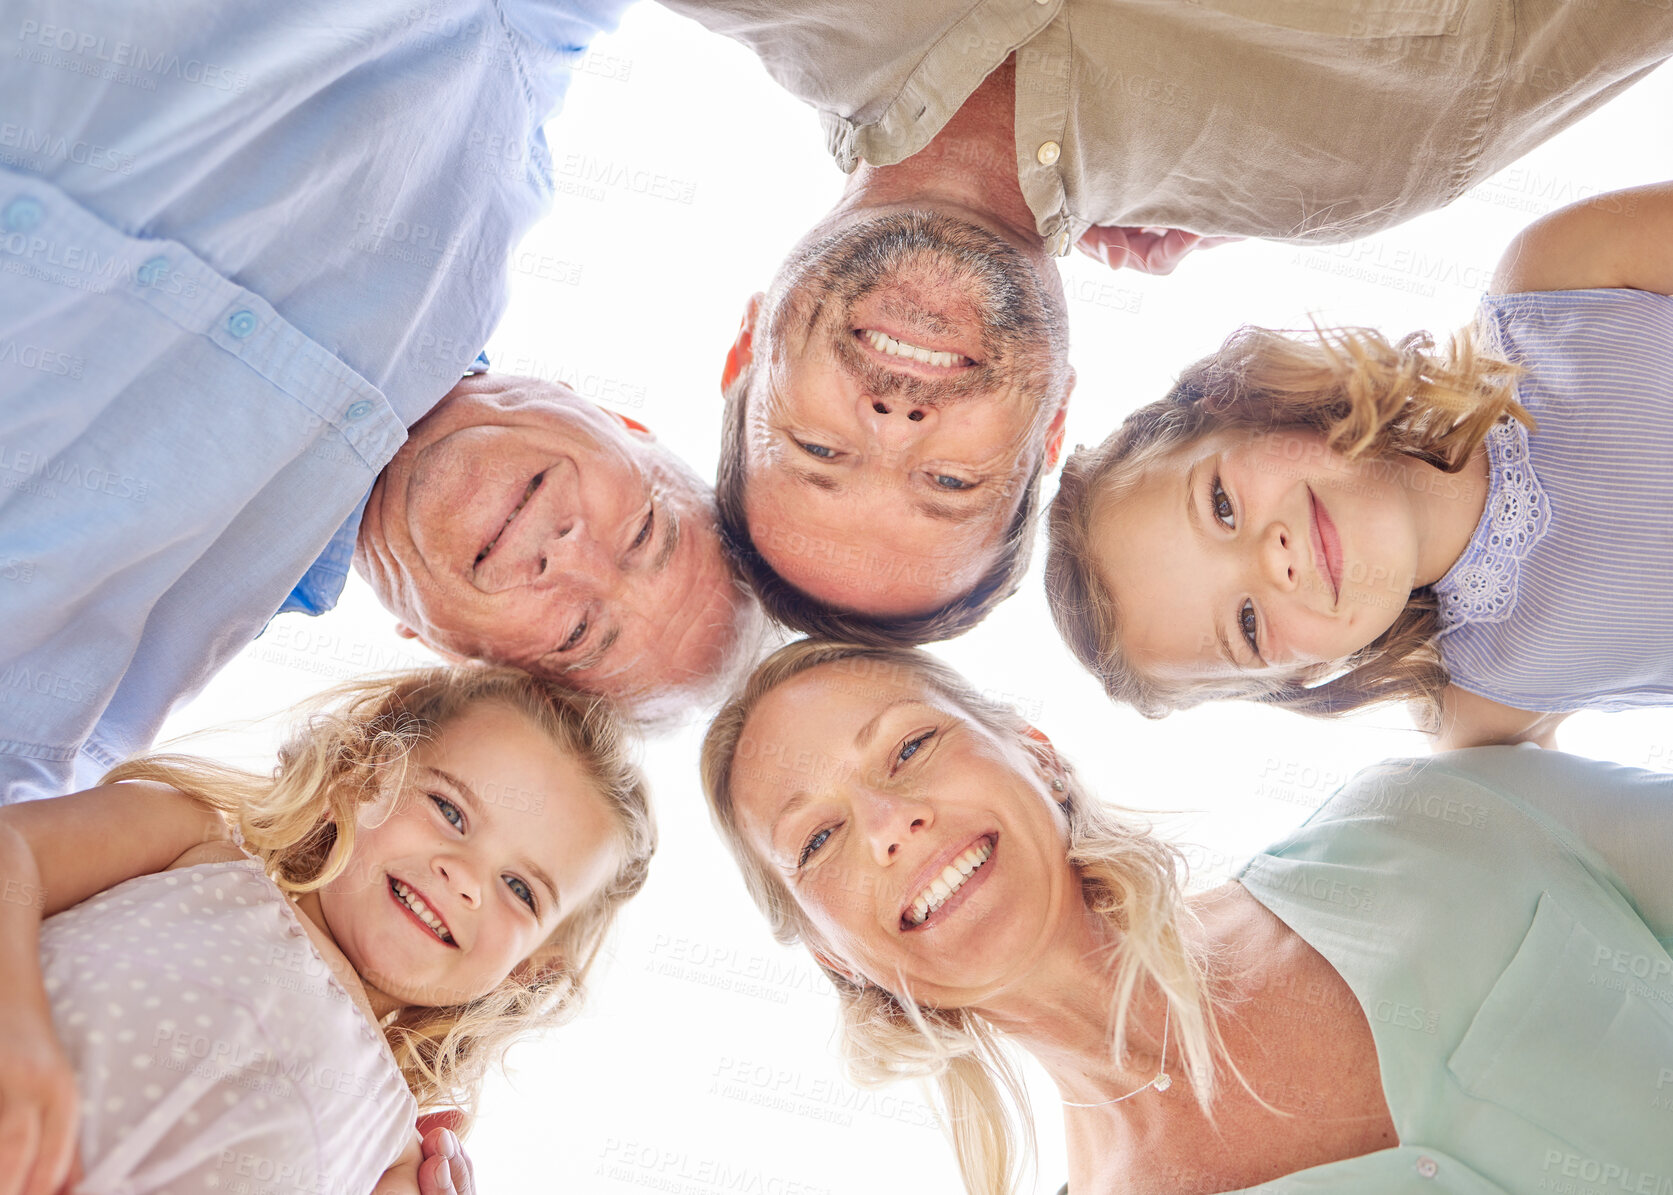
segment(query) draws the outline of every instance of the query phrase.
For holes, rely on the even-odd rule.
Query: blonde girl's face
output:
[[[363,810],[353,855],[345,872],[320,891],[320,905],[328,930],[370,989],[404,1005],[439,1006],[460,1003],[489,992],[544,943],[569,913],[590,899],[617,869],[621,839],[612,814],[579,763],[559,749],[525,715],[499,702],[481,702],[462,712],[411,753],[403,788]]]
[[[1397,459],[1347,459],[1313,432],[1224,429],[1156,461],[1129,492],[1097,501],[1093,516],[1094,566],[1117,604],[1122,649],[1138,670],[1167,681],[1217,680],[1255,674],[1297,678],[1344,659],[1388,630],[1408,602],[1417,576],[1420,543],[1411,497],[1413,485],[1429,484],[1434,472]]]

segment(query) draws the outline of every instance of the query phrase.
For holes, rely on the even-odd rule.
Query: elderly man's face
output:
[[[704,490],[649,436],[556,384],[490,375],[464,379],[412,432],[372,489],[355,559],[383,602],[419,639],[448,654],[507,663],[593,691],[630,700],[703,681],[721,666],[734,638],[740,600],[723,559]]]
[[[1052,277],[1004,239],[974,224],[924,211],[897,211],[869,217],[806,245],[786,266],[765,302],[752,301],[729,372],[752,365],[744,416],[745,511],[751,538],[765,561],[789,584],[831,607],[883,617],[926,614],[967,593],[992,566],[1031,472],[1061,440],[1069,380]]]

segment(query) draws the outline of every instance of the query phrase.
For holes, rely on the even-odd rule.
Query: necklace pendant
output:
[[[1153,1080],[1151,1085],[1156,1091],[1160,1092],[1168,1090],[1171,1086],[1172,1081],[1169,1075],[1165,1073],[1161,1073]]]

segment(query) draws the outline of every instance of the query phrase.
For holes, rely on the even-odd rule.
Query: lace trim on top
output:
[[[1439,616],[1443,633],[1467,622],[1488,623],[1505,620],[1516,604],[1520,563],[1550,528],[1550,505],[1531,464],[1527,427],[1511,419],[1496,425],[1485,438],[1489,461],[1490,490],[1483,519],[1463,556],[1433,588],[1439,601]]]

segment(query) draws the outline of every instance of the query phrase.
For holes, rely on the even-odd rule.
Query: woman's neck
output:
[[[998,1029],[1031,1054],[1051,1076],[1066,1103],[1100,1103],[1143,1089],[1167,1064],[1178,1068],[1178,1055],[1170,1041],[1166,1059],[1162,1049],[1167,1013],[1163,994],[1147,980],[1140,981],[1129,1004],[1123,1030],[1126,1050],[1114,1050],[1116,963],[1123,939],[1100,915],[1089,912],[1031,969],[1027,982],[984,1001],[978,1011]]]

